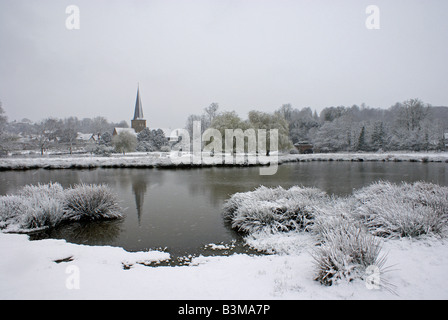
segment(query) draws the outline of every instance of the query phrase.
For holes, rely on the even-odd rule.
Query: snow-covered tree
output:
[[[379,121],[381,122],[378,122],[374,123],[373,127],[373,131],[371,137],[371,145],[373,150],[377,151],[384,148],[386,140],[386,134],[383,122]]]
[[[6,152],[8,148],[7,145],[8,145],[7,140],[6,128],[7,122],[7,118],[3,109],[1,101],[0,102],[0,154],[4,153]]]
[[[293,143],[304,142],[310,140],[310,132],[313,128],[317,128],[319,125],[318,118],[316,118],[317,114],[313,115],[311,108],[304,108],[300,110],[295,109],[290,112],[285,106],[281,106],[283,110],[278,110],[282,114],[286,114],[289,118],[285,118],[289,124],[289,129],[290,137]]]
[[[278,129],[278,150],[287,150],[292,149],[293,145],[289,137],[289,127],[288,123],[283,116],[279,113],[273,113],[273,114],[256,111],[250,111],[248,116],[249,120],[248,126],[254,129],[258,135],[258,129],[265,129],[267,134],[266,141],[266,155],[269,155],[271,147],[269,130],[274,129]]]
[[[137,151],[146,152],[160,151],[164,146],[168,146],[168,140],[165,136],[164,132],[160,129],[155,130],[151,130],[148,128],[143,129],[137,136],[138,143],[137,147]]]
[[[121,132],[112,139],[112,143],[115,148],[116,151],[125,155],[126,152],[132,152],[136,150],[137,142],[137,138],[134,134],[127,132],[122,131],[124,132]]]
[[[219,104],[217,103],[213,103],[204,109],[203,119],[204,117],[203,125],[205,126],[204,130],[210,127],[211,124],[215,118],[218,114]]]

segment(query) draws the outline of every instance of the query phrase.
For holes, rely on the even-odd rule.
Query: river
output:
[[[319,188],[330,194],[344,195],[378,180],[386,180],[398,183],[402,181],[412,182],[421,180],[448,186],[448,167],[446,163],[386,162],[339,162],[311,162],[289,163],[280,165],[276,174],[271,176],[259,176],[259,168],[254,167],[244,168],[238,167],[190,169],[132,169],[52,170],[6,171],[0,172],[1,181],[0,190],[1,195],[13,193],[25,185],[42,183],[58,182],[65,188],[78,183],[97,184],[107,184],[116,192],[125,213],[124,219],[116,221],[76,223],[59,227],[41,234],[33,235],[32,239],[50,238],[65,239],[70,242],[82,244],[119,246],[129,251],[136,251],[152,249],[163,249],[178,257],[189,255],[208,254],[223,254],[222,250],[216,251],[204,247],[209,243],[231,245],[235,247],[223,253],[239,252],[251,252],[242,245],[242,237],[224,223],[221,214],[223,202],[236,192],[250,191],[261,185],[290,187],[296,185]]]

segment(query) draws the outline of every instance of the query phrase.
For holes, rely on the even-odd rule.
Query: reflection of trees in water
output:
[[[122,220],[111,220],[109,221],[79,222],[72,223],[63,225],[53,229],[48,233],[50,238],[64,239],[70,242],[82,244],[98,245],[109,244],[113,243],[117,238],[121,232],[121,228]]]

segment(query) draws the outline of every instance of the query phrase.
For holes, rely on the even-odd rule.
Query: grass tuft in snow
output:
[[[393,184],[388,182],[380,181],[355,192],[353,196],[357,201],[357,207],[354,214],[356,218],[364,223],[372,234],[387,238],[412,237],[417,237],[425,234],[434,235],[441,235],[445,232],[448,220],[448,188],[429,183],[421,182],[417,182],[413,184],[403,183],[400,185]]]
[[[268,231],[275,232],[280,231],[305,230],[312,222],[314,218],[314,208],[321,203],[328,201],[329,197],[319,189],[311,188],[292,187],[291,189],[286,190],[281,187],[272,189],[262,186],[253,191],[245,193],[237,193],[225,202],[224,207],[224,218],[231,223],[233,229],[246,233],[252,233],[262,231]]]
[[[92,220],[90,221],[121,218],[122,217],[121,210],[118,204],[116,197],[108,186],[104,185],[92,185],[80,184],[66,191],[64,202],[64,219],[69,221]]]
[[[9,232],[25,232],[54,227],[63,222],[79,220],[88,220],[113,219],[121,217],[121,210],[118,205],[115,196],[107,186],[85,185],[79,185],[65,191],[59,183],[51,183],[50,184],[33,186],[29,185],[24,187],[15,195],[0,196],[0,229]]]
[[[21,217],[21,226],[26,229],[37,229],[55,226],[62,221],[62,213],[63,205],[61,199],[63,196],[63,187],[58,183],[49,183],[51,184],[33,186],[31,185],[26,186],[18,193],[23,198],[23,202],[32,208],[27,213]]]
[[[16,231],[35,230],[54,226],[60,222],[62,217],[62,203],[61,198],[63,194],[63,190],[59,183],[51,183],[46,185],[28,186],[21,189],[17,195],[12,195],[0,197],[0,229],[6,229]]]
[[[375,266],[381,269],[385,261],[385,257],[381,257],[381,239],[372,235],[366,231],[365,227],[360,224],[355,222],[346,215],[338,213],[338,214],[321,215],[317,220],[313,230],[318,230],[319,243],[312,254],[315,261],[316,271],[315,279],[324,285],[332,285],[336,280],[345,279],[350,281],[358,278],[363,278],[368,267]]]

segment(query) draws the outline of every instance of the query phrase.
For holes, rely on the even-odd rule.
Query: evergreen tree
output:
[[[385,144],[385,131],[384,127],[383,122],[378,122],[374,124],[371,140],[371,144],[374,150],[376,151],[380,149],[383,149]]]
[[[367,151],[368,147],[366,143],[365,132],[365,126],[363,126],[360,133],[358,141],[357,150],[360,151]]]

